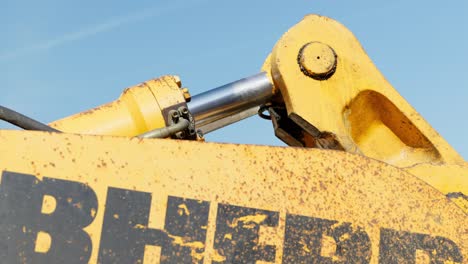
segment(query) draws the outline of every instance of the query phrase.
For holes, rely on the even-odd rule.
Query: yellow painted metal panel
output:
[[[467,214],[433,187],[404,171],[375,160],[339,151],[293,148],[222,144],[167,140],[8,131],[0,131],[0,168],[2,172],[0,194],[2,245],[11,246],[6,259],[34,260],[50,258],[72,260],[108,263],[157,260],[163,262],[188,263],[230,263],[242,260],[248,262],[302,263],[307,260],[339,260],[351,263],[386,263],[413,259],[464,262],[468,257]],[[30,217],[17,218],[22,214]]]

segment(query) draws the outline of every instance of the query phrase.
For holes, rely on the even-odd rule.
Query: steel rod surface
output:
[[[256,106],[259,106],[271,100],[273,87],[266,73],[260,73],[255,75],[227,84],[192,97],[191,102],[188,103],[188,107],[195,119],[197,126],[202,126],[220,119],[237,114]]]

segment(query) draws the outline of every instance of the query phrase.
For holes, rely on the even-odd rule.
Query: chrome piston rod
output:
[[[205,133],[212,131],[251,116],[257,113],[259,106],[270,101],[272,95],[273,87],[269,79],[265,73],[260,73],[253,76],[242,79],[219,87],[197,95],[193,96],[191,100],[188,104],[188,108],[194,117],[196,124],[196,128],[201,130]]]

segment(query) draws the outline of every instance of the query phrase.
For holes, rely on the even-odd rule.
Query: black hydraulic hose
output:
[[[47,125],[35,120],[8,108],[1,106],[0,107],[0,119],[19,127],[20,127],[26,130],[35,130],[51,132],[62,132]]]

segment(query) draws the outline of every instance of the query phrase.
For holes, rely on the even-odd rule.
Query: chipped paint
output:
[[[215,250],[211,256],[212,260],[216,262],[224,262],[226,259],[226,257],[221,254],[218,250]]]
[[[176,244],[183,247],[187,247],[191,249],[191,254],[193,261],[193,263],[197,263],[202,260],[204,256],[204,252],[199,250],[201,249],[203,250],[205,246],[202,242],[197,241],[193,242],[189,242],[185,241],[183,237],[177,236],[175,236],[168,234],[168,237],[172,239],[172,243]]]
[[[184,215],[184,214],[188,216],[190,215],[190,211],[188,209],[186,204],[181,204],[177,207],[179,208],[178,212],[180,215]]]
[[[250,215],[237,218],[233,220],[233,221],[229,226],[234,228],[238,226],[239,223],[243,223],[244,225],[244,227],[251,228],[256,224],[257,225],[264,221],[267,217],[267,215],[259,214],[257,215]]]

